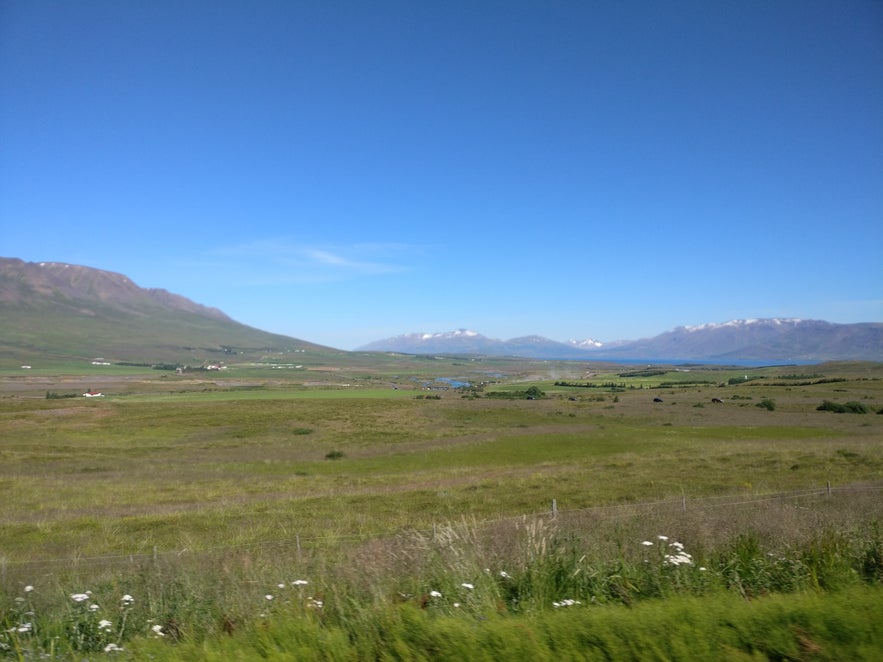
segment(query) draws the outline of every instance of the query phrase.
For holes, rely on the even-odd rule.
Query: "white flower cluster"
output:
[[[684,551],[683,544],[677,542],[673,542],[668,544],[674,551],[665,555],[665,563],[669,565],[679,566],[680,565],[692,565],[693,561],[692,556]]]
[[[559,602],[553,602],[553,607],[557,608],[578,605],[582,604],[580,601],[572,599],[566,599]]]
[[[662,535],[658,535],[657,540],[664,545],[667,543],[668,550],[664,553],[663,561],[667,565],[677,566],[682,565],[693,565],[692,555],[684,551],[684,545],[678,541],[669,542],[669,537]],[[640,545],[647,547],[654,546],[655,542],[648,540],[643,540]]]
[[[323,600],[311,596],[307,596],[306,599],[306,607],[313,609],[322,609],[324,605]],[[309,585],[309,581],[304,579],[297,579],[290,582],[290,586],[295,587],[301,587]],[[264,595],[265,601],[269,603],[275,600],[276,596],[270,593]],[[276,588],[280,591],[284,590],[289,586],[283,582],[276,583]],[[260,617],[266,617],[266,613],[262,613]]]
[[[33,632],[33,623],[29,622],[24,622],[7,630],[7,632],[11,633],[26,634]]]
[[[467,582],[460,583],[461,588],[466,590],[467,592],[475,590],[475,584]],[[443,597],[443,594],[437,590],[430,590],[428,594],[429,598],[439,599]],[[450,604],[455,608],[461,607],[461,602],[454,602]],[[507,578],[510,576],[506,573],[501,571],[500,576],[503,578]],[[490,569],[486,569],[485,572],[490,573]]]
[[[69,594],[69,598],[78,608],[82,608],[81,616],[85,616],[94,626],[98,634],[103,638],[114,631],[114,623],[110,619],[102,618],[96,622],[92,619],[97,617],[89,614],[97,614],[102,611],[102,607],[97,603],[92,601],[94,595],[89,590]],[[36,627],[32,621],[27,621],[5,631],[21,635],[35,633]],[[124,648],[116,642],[106,643],[102,650],[106,653],[123,652]],[[124,611],[129,609],[134,603],[134,598],[130,595],[126,594],[121,597],[121,606]],[[34,585],[26,585],[23,589],[26,594],[35,591]],[[29,601],[25,598],[18,597],[14,600],[18,604],[23,605]],[[125,627],[126,617],[124,613],[121,629]],[[34,616],[34,611],[25,612],[25,616]],[[3,644],[0,644],[0,651],[4,651]]]

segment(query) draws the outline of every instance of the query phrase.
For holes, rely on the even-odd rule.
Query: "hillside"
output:
[[[141,288],[124,275],[82,266],[50,262],[32,263],[13,258],[0,258],[0,361],[6,364],[34,363],[45,357],[56,359],[89,359],[101,357],[110,362],[137,362],[142,363],[177,362],[193,364],[220,360],[233,355],[258,355],[265,351],[285,352],[308,348],[327,349],[298,339],[264,332],[234,321],[218,309],[206,307],[165,290]]]

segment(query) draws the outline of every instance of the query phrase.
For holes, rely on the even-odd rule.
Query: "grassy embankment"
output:
[[[18,385],[0,400],[0,463],[3,644],[8,655],[52,649],[67,654],[118,644],[132,654],[177,657],[293,656],[301,647],[341,659],[373,657],[491,657],[497,652],[540,659],[603,651],[624,656],[697,659],[696,636],[718,653],[832,659],[880,650],[874,627],[883,575],[880,484],[883,467],[883,416],[817,412],[823,400],[864,402],[875,413],[883,404],[879,370],[857,365],[748,371],[709,370],[646,375],[602,373],[488,386],[477,394],[407,390],[356,375],[333,374],[352,386],[316,389],[278,379],[220,375],[205,383],[149,376],[99,400],[30,398]],[[547,395],[537,400],[488,397],[489,392],[520,391],[537,384]],[[842,604],[864,602],[870,608],[847,617]],[[676,541],[691,557],[674,564]],[[68,595],[92,590],[82,605]],[[125,593],[136,599],[130,607],[119,603]]]

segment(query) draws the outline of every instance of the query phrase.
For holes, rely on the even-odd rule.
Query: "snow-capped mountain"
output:
[[[375,342],[358,349],[365,350],[425,354],[449,354],[466,353],[519,356],[531,358],[552,358],[680,360],[750,361],[788,362],[792,361],[867,360],[883,361],[883,323],[838,324],[819,320],[774,319],[746,319],[679,327],[651,338],[632,341],[601,342],[593,339],[560,343],[537,335],[498,341],[472,331],[462,330],[445,333],[425,333],[409,334]]]
[[[516,356],[530,358],[559,358],[564,359],[585,358],[585,350],[566,343],[557,342],[537,335],[533,335],[506,340],[492,339],[473,331],[461,329],[456,331],[436,333],[413,333],[401,335],[373,342],[358,348],[357,351],[382,351],[419,354],[480,354]]]
[[[883,360],[883,323],[838,324],[817,320],[771,318],[773,319],[741,319],[724,322],[679,327],[651,338],[625,343],[618,347],[606,347],[603,352],[611,358],[660,358],[700,360],[805,361],[841,360]]]
[[[598,349],[605,345],[600,341],[590,338],[586,339],[582,340],[569,339],[566,343],[570,345],[582,349]]]

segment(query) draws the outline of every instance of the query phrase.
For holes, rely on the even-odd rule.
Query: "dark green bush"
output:
[[[817,409],[819,411],[831,411],[837,413],[850,413],[865,414],[869,411],[866,405],[853,401],[843,404],[825,400]]]

